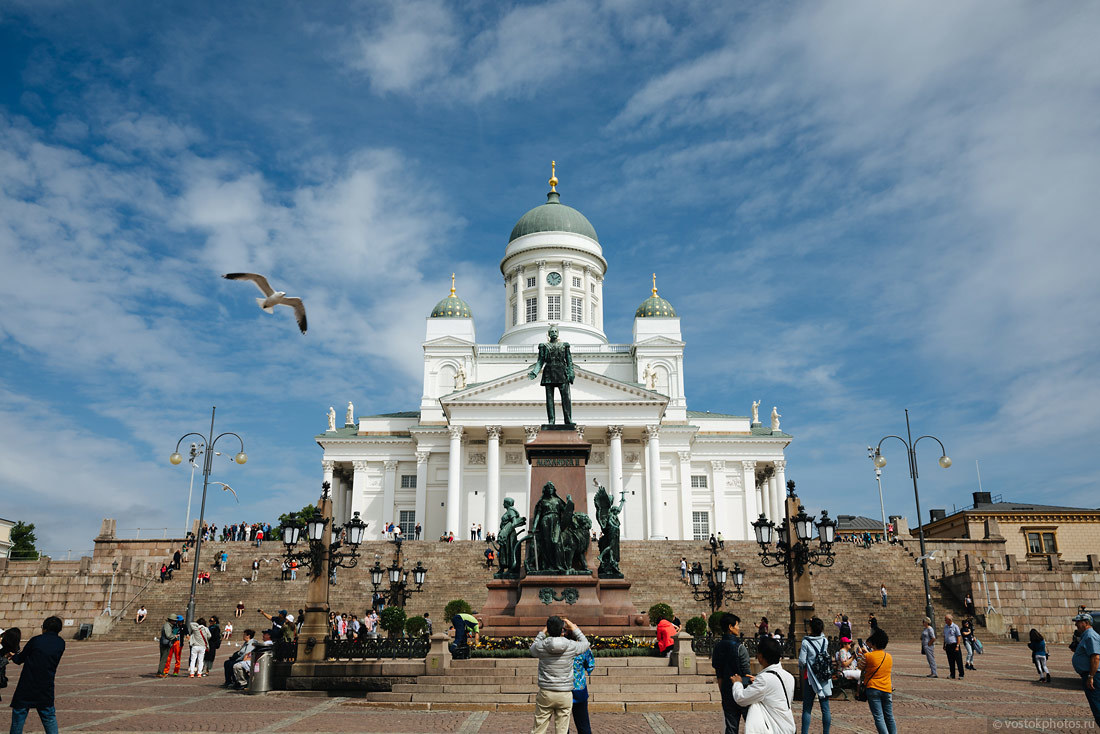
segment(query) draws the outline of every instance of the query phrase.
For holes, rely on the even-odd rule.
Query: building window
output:
[[[690,486],[693,488],[707,488],[707,475],[692,475],[690,478]]]
[[[517,291],[518,289],[518,283],[517,279],[513,279],[512,286],[512,292],[514,295]]]
[[[590,291],[593,296],[596,292],[596,285],[594,282],[590,284]]]
[[[572,321],[580,323],[583,322],[583,299],[579,297],[571,297],[571,317]]]
[[[1027,531],[1028,553],[1034,555],[1057,555],[1057,548],[1055,538],[1055,533],[1052,531]]]
[[[526,287],[531,288],[535,287],[536,283],[536,277],[527,277],[526,282]]]
[[[512,323],[513,327],[518,324],[518,304],[516,300],[511,301]]]
[[[526,323],[537,321],[537,298],[528,298],[526,301]]]
[[[576,276],[572,277],[572,286],[575,288],[581,288],[582,286],[581,278]]]
[[[547,319],[551,321],[557,321],[561,319],[561,295],[547,295],[547,310],[548,312]]]
[[[417,478],[415,474],[411,475],[401,475],[401,480],[400,487],[404,489],[412,488],[416,488],[417,484],[416,480]]]
[[[416,521],[415,516],[415,511],[411,510],[401,510],[399,513],[399,522],[398,524],[401,529],[403,538],[410,538],[414,537]]]
[[[705,511],[697,511],[692,513],[693,540],[708,540],[710,535],[709,516],[709,512]]]

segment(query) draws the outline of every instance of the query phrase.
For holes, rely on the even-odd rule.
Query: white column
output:
[[[571,275],[570,270],[572,265],[572,261],[562,261],[562,322],[572,322],[571,295]]]
[[[773,501],[773,512],[776,517],[782,517],[784,504],[786,496],[786,479],[785,474],[786,460],[774,460],[776,489]]]
[[[724,533],[723,537],[734,539],[739,538],[739,531],[733,529],[729,523],[730,519],[727,515],[726,500],[725,494],[727,485],[724,460],[711,460],[712,484],[711,490],[713,502],[713,532],[717,534],[720,531]]]
[[[623,482],[622,425],[608,425],[609,453],[609,489],[613,503],[619,503],[623,490]],[[622,531],[625,538],[625,522]]]
[[[680,479],[681,539],[690,541],[693,537],[692,518],[693,501],[691,481],[691,467],[690,463],[691,451],[678,451]]]
[[[756,502],[756,486],[755,473],[756,461],[741,461],[743,476],[743,524],[746,537],[751,539],[755,537],[755,532],[752,527],[752,522],[756,521],[759,514]]]
[[[537,288],[537,313],[536,320],[548,320],[548,314],[545,287],[546,283],[545,278],[546,261],[539,261],[536,262],[537,268],[536,284]]]
[[[591,319],[591,289],[590,285],[592,276],[590,268],[586,266],[583,269],[582,283],[583,295],[583,312],[582,319],[583,323],[591,323],[595,328],[596,324]]]
[[[523,324],[528,323],[526,315],[526,301],[527,295],[526,290],[526,268],[520,268],[516,274],[517,282],[517,301],[519,311],[517,315],[517,324]]]
[[[396,485],[397,479],[396,475],[398,464],[397,460],[385,460],[384,465],[383,490],[383,503],[382,512],[384,524],[391,522],[396,523],[398,518],[394,516]]]
[[[524,426],[526,444],[534,441],[539,432],[539,426]],[[532,477],[532,468],[524,453],[524,460],[526,468],[525,492],[529,495]],[[528,511],[533,513],[533,508],[529,508]]]
[[[366,537],[373,538],[380,538],[383,520],[373,516],[368,516],[366,508],[367,474],[370,462],[359,460],[352,462],[353,468],[353,475],[350,506],[346,509],[349,515],[355,512],[360,512],[361,519],[369,525]]]
[[[774,473],[768,478],[766,489],[767,494],[769,511],[774,512],[778,510],[778,499],[779,493],[777,490],[777,479]]]
[[[499,529],[497,525],[499,518],[503,511],[500,501],[500,456],[499,452],[502,427],[498,425],[486,426],[488,438],[487,443],[487,489],[485,517],[483,524],[483,529],[485,533],[491,532],[495,534]]]
[[[323,482],[327,482],[331,489],[333,501],[334,524],[342,524],[344,521],[343,514],[344,510],[342,493],[338,493],[335,485],[334,476],[334,461],[330,460],[322,460],[323,478]]]
[[[665,539],[665,533],[663,527],[663,504],[662,500],[659,437],[660,425],[652,424],[646,427],[648,478],[649,536],[650,540]]]
[[[462,447],[463,427],[458,425],[452,425],[448,427],[450,437],[449,454],[449,464],[445,514],[446,519],[444,531],[454,533],[457,540],[467,536],[463,536],[463,529],[460,525],[460,494],[462,463]]]
[[[428,473],[428,463],[431,451],[423,450],[417,450],[416,455],[417,460],[416,477],[415,506],[415,521],[421,525],[423,539],[427,537],[426,509]]]

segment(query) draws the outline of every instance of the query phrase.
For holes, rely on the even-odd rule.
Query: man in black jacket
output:
[[[745,709],[735,702],[732,695],[733,682],[751,673],[748,651],[740,641],[740,619],[736,614],[728,613],[721,618],[722,639],[715,645],[712,655],[712,661],[720,691],[725,724],[724,734],[738,734],[741,719],[745,716]]]
[[[11,662],[24,665],[10,705],[13,710],[10,734],[21,734],[30,708],[35,708],[38,712],[46,734],[57,734],[58,728],[54,705],[54,684],[57,667],[65,649],[65,643],[59,634],[62,628],[62,620],[54,615],[45,619],[42,627],[43,633],[30,639],[21,651],[12,658]]]

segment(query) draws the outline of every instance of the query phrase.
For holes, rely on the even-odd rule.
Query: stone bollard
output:
[[[670,665],[675,667],[678,675],[696,675],[696,657],[691,645],[694,637],[682,629],[675,636],[672,650],[670,654]]]
[[[451,663],[451,654],[449,648],[449,636],[444,633],[436,633],[431,636],[431,646],[425,661],[425,675],[445,675]]]

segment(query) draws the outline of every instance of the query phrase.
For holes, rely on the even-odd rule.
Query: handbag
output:
[[[877,671],[885,660],[885,652],[883,658],[872,674],[866,677],[861,676],[855,693],[855,697],[856,701],[867,702],[867,683],[877,672]]]
[[[976,651],[979,655],[983,653],[983,646],[981,642],[975,637],[973,643]]]

